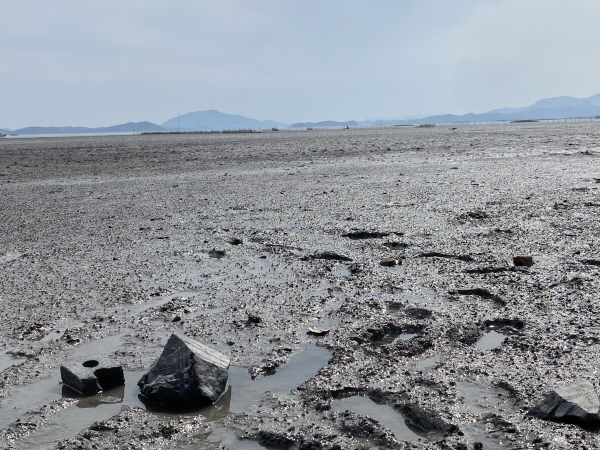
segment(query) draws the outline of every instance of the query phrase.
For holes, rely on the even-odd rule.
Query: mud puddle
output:
[[[417,362],[415,366],[417,370],[426,370],[434,367],[443,360],[441,354],[435,354],[435,355],[431,357]]]
[[[391,345],[393,345],[401,341],[406,341],[418,335],[415,334],[403,334],[391,333],[386,335],[381,339],[370,343],[371,346],[376,347]]]
[[[333,268],[332,273],[335,277],[341,278],[345,278],[349,277],[352,273],[352,272],[348,267],[340,265],[338,265]]]
[[[512,407],[511,401],[505,397],[499,395],[499,392],[493,389],[487,388],[471,381],[464,380],[456,382],[456,387],[463,398],[463,403],[462,410],[475,416],[475,420],[470,422],[461,424],[460,428],[471,441],[476,442],[482,442],[483,448],[493,450],[505,450],[510,447],[508,442],[503,443],[501,437],[492,437],[489,429],[490,425],[484,422],[481,418],[486,415],[495,414],[504,410]]]
[[[398,441],[414,441],[423,437],[418,434],[410,428],[403,416],[388,405],[376,403],[367,396],[356,395],[338,400],[331,400],[331,407],[333,411],[345,411],[347,410],[370,417],[391,430]]]
[[[21,358],[13,356],[11,353],[3,352],[1,353],[0,354],[0,372],[1,372],[10,367],[14,365],[19,364],[27,360],[26,358]]]
[[[495,331],[491,330],[483,335],[476,343],[474,347],[480,350],[485,351],[491,350],[499,347],[503,343],[506,338],[504,335]]]
[[[137,382],[143,375],[144,371],[125,371],[125,385],[91,396],[82,396],[65,386],[54,386],[51,390],[52,394],[59,392],[58,398],[75,399],[75,403],[49,417],[40,429],[20,442],[18,448],[28,449],[32,448],[41,449],[55,448],[56,443],[75,435],[80,431],[90,426],[95,422],[105,420],[119,413],[123,405],[143,407],[143,405],[137,396],[139,392]],[[52,377],[54,382],[58,384],[56,377]],[[37,391],[42,386],[35,386]]]

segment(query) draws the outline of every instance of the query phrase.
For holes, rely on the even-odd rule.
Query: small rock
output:
[[[225,257],[226,253],[226,251],[213,249],[208,253],[209,257],[219,259]]]
[[[249,325],[254,324],[258,324],[262,322],[262,319],[257,315],[253,314],[249,314],[248,317],[247,324]]]
[[[392,267],[397,265],[400,263],[399,260],[393,257],[389,257],[381,260],[379,263],[382,266],[388,267]]]
[[[516,266],[522,266],[529,267],[533,265],[533,261],[532,256],[528,256],[520,255],[522,256],[517,256],[513,257],[513,264]]]
[[[122,366],[105,358],[100,358],[83,361],[70,361],[60,366],[61,378],[63,383],[72,389],[84,395],[93,395],[104,390],[113,388],[124,384],[125,381]]]
[[[189,409],[215,402],[223,392],[226,386],[230,361],[228,357],[192,339],[182,335],[172,334],[159,358],[150,369],[138,382],[142,396],[153,404],[167,408],[181,410]]]
[[[329,333],[330,331],[331,330],[315,327],[309,327],[308,330],[307,334],[318,336],[323,336]]]
[[[580,379],[566,386],[558,388],[548,394],[541,403],[531,410],[530,414],[541,419],[550,420],[573,422],[581,424],[596,424],[600,422],[600,401],[596,393],[592,384],[586,380]]]

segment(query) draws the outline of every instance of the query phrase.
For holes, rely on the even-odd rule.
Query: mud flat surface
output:
[[[600,448],[598,430],[541,420],[527,414],[550,390],[584,378],[600,389],[600,306],[598,301],[600,262],[600,124],[590,122],[569,124],[516,124],[423,128],[277,132],[241,135],[191,135],[8,139],[0,140],[0,305],[0,448],[73,449],[110,448],[163,449],[467,449]],[[158,412],[140,402],[136,383],[157,357],[172,331],[183,333],[231,357],[228,389],[215,406],[182,414]],[[68,358],[112,357],[125,367],[126,386],[83,399],[60,385],[59,365]],[[513,267],[514,255],[532,255],[533,267]],[[309,326],[329,330],[325,335],[308,334]]]

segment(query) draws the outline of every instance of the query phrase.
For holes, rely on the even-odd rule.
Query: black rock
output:
[[[533,264],[533,260],[531,256],[516,256],[514,257],[513,258],[513,263],[515,266],[528,267],[532,266]]]
[[[104,390],[113,388],[125,383],[123,369],[119,364],[104,358],[100,358],[83,361],[70,361],[60,366],[61,378],[63,383],[72,389],[84,395],[92,395]]]
[[[226,386],[230,361],[228,357],[212,349],[185,336],[172,334],[159,358],[150,369],[137,383],[140,388],[141,396],[150,402],[161,407],[179,410],[184,410],[194,408],[214,402],[220,397]]]
[[[548,394],[541,403],[531,410],[529,414],[543,419],[578,423],[582,425],[600,424],[600,402],[592,384],[589,381],[581,379],[574,382],[566,386],[558,388]]]
[[[392,267],[397,265],[400,264],[400,260],[396,259],[398,258],[390,257],[388,257],[383,259],[378,263],[382,266],[388,267]]]

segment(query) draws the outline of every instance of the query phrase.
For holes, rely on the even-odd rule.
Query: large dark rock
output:
[[[64,384],[83,395],[93,395],[101,391],[113,388],[124,384],[125,381],[122,367],[118,364],[105,358],[99,358],[82,361],[78,360],[71,360],[60,366],[61,378]]]
[[[592,384],[586,380],[578,380],[568,385],[556,389],[548,394],[541,403],[531,410],[529,414],[543,419],[570,422],[576,423],[584,425],[591,424],[596,424],[600,422],[600,402]]]
[[[143,397],[151,403],[161,407],[172,409],[190,409],[215,402],[222,394],[226,386],[230,361],[228,357],[212,349],[185,336],[172,334],[159,358],[145,375],[137,382]]]

